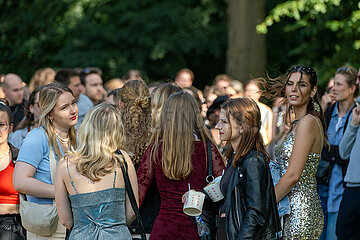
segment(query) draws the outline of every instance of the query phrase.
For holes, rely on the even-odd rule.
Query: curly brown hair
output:
[[[128,151],[134,165],[138,165],[140,162],[144,153],[149,142],[151,127],[151,99],[150,95],[149,90],[145,82],[141,80],[132,80],[125,83],[120,92],[120,100],[123,104],[121,107],[122,118],[125,129],[127,151]]]

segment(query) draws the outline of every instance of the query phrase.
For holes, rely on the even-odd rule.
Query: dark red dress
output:
[[[183,208],[182,197],[184,193],[188,191],[188,183],[190,183],[192,189],[199,191],[207,184],[205,180],[208,171],[206,154],[207,150],[204,147],[204,143],[200,141],[194,141],[194,152],[192,156],[193,171],[186,180],[171,180],[166,177],[165,176],[162,170],[161,159],[161,147],[159,150],[158,158],[155,163],[150,164],[150,145],[146,151],[137,172],[139,191],[140,206],[144,199],[147,191],[152,181],[155,179],[160,195],[161,201],[159,216],[156,219],[151,233],[150,240],[166,240],[171,239],[182,240],[199,240],[196,224],[191,221],[190,217],[184,214],[182,208]],[[213,173],[214,177],[221,175],[225,166],[220,154],[217,150],[215,146],[212,145],[213,159]]]

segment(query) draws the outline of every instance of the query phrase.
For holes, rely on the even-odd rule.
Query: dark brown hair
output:
[[[316,71],[312,68],[307,66],[301,65],[297,65],[290,69],[286,75],[281,75],[273,79],[268,76],[265,78],[257,78],[257,80],[262,89],[262,94],[268,99],[273,100],[279,97],[283,97],[286,105],[287,101],[285,93],[286,86],[292,74],[297,72],[301,74],[300,77],[302,79],[304,74],[308,77],[310,82],[311,88],[312,89],[317,86],[317,76]],[[320,119],[324,133],[326,133],[326,124],[325,125],[324,114],[319,102],[318,97],[318,93],[316,93],[314,97],[310,99],[307,105],[307,109],[306,114],[310,114]],[[290,123],[294,123],[291,118],[292,105],[289,105],[286,111],[285,117],[285,121]],[[319,109],[315,110],[314,105],[317,105]],[[295,124],[291,124],[290,131],[291,131],[294,125]],[[326,141],[326,134],[325,135],[325,143]]]

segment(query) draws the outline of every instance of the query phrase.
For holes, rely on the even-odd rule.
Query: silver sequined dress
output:
[[[319,239],[322,232],[324,219],[319,197],[317,193],[316,173],[320,157],[320,154],[310,153],[301,176],[299,180],[289,193],[290,205],[291,210],[289,215],[284,215],[283,235],[284,239]],[[281,170],[281,175],[285,174],[289,165],[289,161],[294,143],[295,138],[293,129],[285,138],[283,142],[276,146],[275,151],[275,156]]]

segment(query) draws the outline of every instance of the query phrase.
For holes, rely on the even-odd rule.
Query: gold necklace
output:
[[[69,141],[69,135],[67,138],[63,138],[55,131],[54,130],[56,138],[61,142],[67,144]]]

